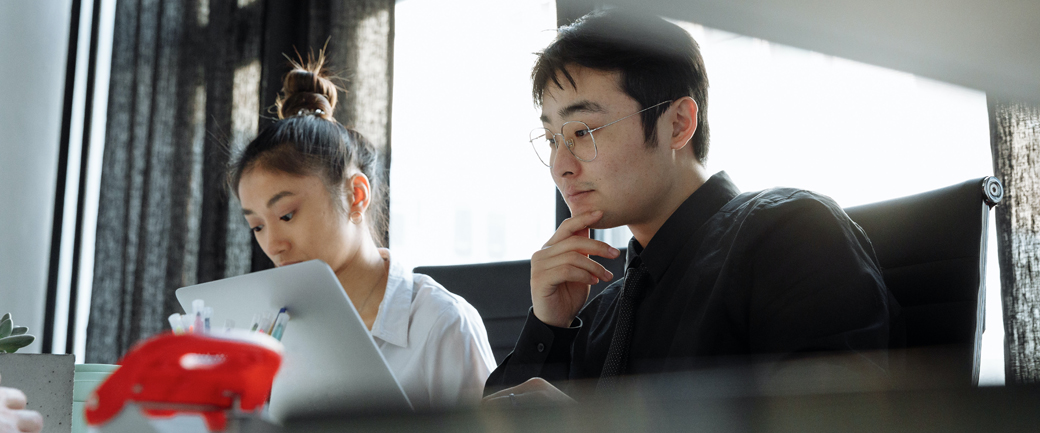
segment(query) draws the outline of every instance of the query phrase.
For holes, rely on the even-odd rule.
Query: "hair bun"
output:
[[[334,120],[333,111],[337,103],[339,90],[329,77],[324,67],[325,60],[324,51],[320,51],[317,60],[310,54],[306,63],[290,60],[293,69],[284,76],[281,93],[276,101],[279,119],[308,114],[315,114],[329,120]]]

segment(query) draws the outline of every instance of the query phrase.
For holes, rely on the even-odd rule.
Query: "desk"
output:
[[[677,431],[732,432],[758,431],[771,432],[810,432],[827,431],[860,432],[890,431],[895,432],[1040,431],[1040,386],[998,387],[901,390],[766,396],[724,395],[713,397],[701,394],[667,394],[635,396],[586,403],[566,408],[529,408],[463,411],[432,414],[378,414],[305,420],[287,424],[281,432],[331,432],[346,431],[379,432],[417,431],[428,432],[604,432]]]

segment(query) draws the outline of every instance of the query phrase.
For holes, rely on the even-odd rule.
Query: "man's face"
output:
[[[552,162],[551,175],[574,216],[599,209],[603,216],[593,229],[645,223],[655,218],[659,200],[669,186],[666,181],[670,167],[671,151],[666,145],[647,149],[640,115],[635,115],[593,133],[598,153],[594,160],[586,162],[579,160],[561,143]],[[543,126],[557,133],[565,121],[583,121],[593,130],[644,108],[620,89],[620,74],[570,65],[568,69],[576,84],[573,88],[563,75],[558,77],[564,88],[549,85],[543,96],[542,115]]]

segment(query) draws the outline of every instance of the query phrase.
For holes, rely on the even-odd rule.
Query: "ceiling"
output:
[[[1040,0],[680,0],[610,0],[609,3],[638,9],[727,31],[902,71],[984,91],[991,95],[1023,102],[1040,103]],[[579,0],[575,3],[603,3]]]

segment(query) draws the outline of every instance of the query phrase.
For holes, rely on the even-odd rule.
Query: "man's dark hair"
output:
[[[570,64],[598,70],[619,72],[622,90],[645,108],[664,101],[690,96],[698,103],[697,129],[691,141],[696,157],[702,164],[706,162],[709,142],[709,131],[707,119],[707,98],[708,80],[698,45],[685,30],[659,17],[621,9],[610,9],[586,15],[567,26],[561,27],[555,40],[539,56],[532,72],[534,99],[539,106],[543,103],[543,94],[550,82],[563,89],[558,76],[562,75],[575,87],[575,81],[565,68]],[[641,114],[647,147],[655,147],[656,121],[669,108],[667,104]]]

